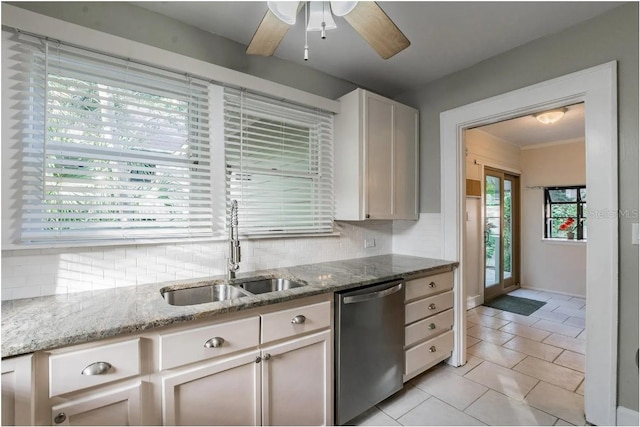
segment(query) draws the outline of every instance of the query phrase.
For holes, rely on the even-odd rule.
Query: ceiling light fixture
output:
[[[552,124],[560,120],[568,110],[565,106],[562,108],[554,109],[539,113],[534,114],[534,116],[540,123],[547,124]]]

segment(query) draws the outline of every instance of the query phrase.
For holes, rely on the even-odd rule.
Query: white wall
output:
[[[522,239],[521,250],[522,270],[521,283],[523,287],[542,289],[573,295],[586,296],[586,244],[582,242],[555,242],[544,240],[543,219],[544,200],[543,189],[530,187],[539,187],[573,185],[582,185],[586,183],[585,156],[585,147],[584,140],[568,143],[521,150],[522,184],[522,216]]]

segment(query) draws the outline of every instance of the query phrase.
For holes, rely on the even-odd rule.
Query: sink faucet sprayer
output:
[[[240,243],[238,237],[238,204],[236,200],[232,200],[229,221],[229,248],[230,250],[228,262],[228,279],[234,279],[236,275],[236,272],[239,268],[239,263],[241,260],[241,252]]]

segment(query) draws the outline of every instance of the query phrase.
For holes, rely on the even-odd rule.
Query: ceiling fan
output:
[[[246,54],[266,56],[271,56],[275,51],[291,26],[295,24],[296,17],[300,10],[305,6],[305,18],[308,22],[305,34],[309,31],[321,31],[321,36],[325,39],[325,31],[336,27],[335,22],[332,15],[343,17],[371,46],[383,59],[388,59],[408,47],[411,43],[375,1],[311,1],[307,2],[293,1],[268,1],[268,8],[251,41],[246,50]],[[308,56],[307,45],[305,39],[305,60]],[[310,11],[307,15],[307,5]]]

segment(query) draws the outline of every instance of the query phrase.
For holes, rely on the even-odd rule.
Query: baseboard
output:
[[[479,295],[471,297],[467,297],[467,301],[466,306],[467,310],[471,309],[480,305],[484,302],[484,299],[482,295]]]
[[[575,294],[566,292],[559,291],[551,289],[540,288],[528,286],[525,286],[521,285],[520,288],[535,291],[539,291],[555,293],[568,296],[582,298],[586,298],[586,296],[584,295]]]
[[[616,422],[616,426],[638,426],[640,422],[640,416],[639,412],[620,406],[617,407]]]

